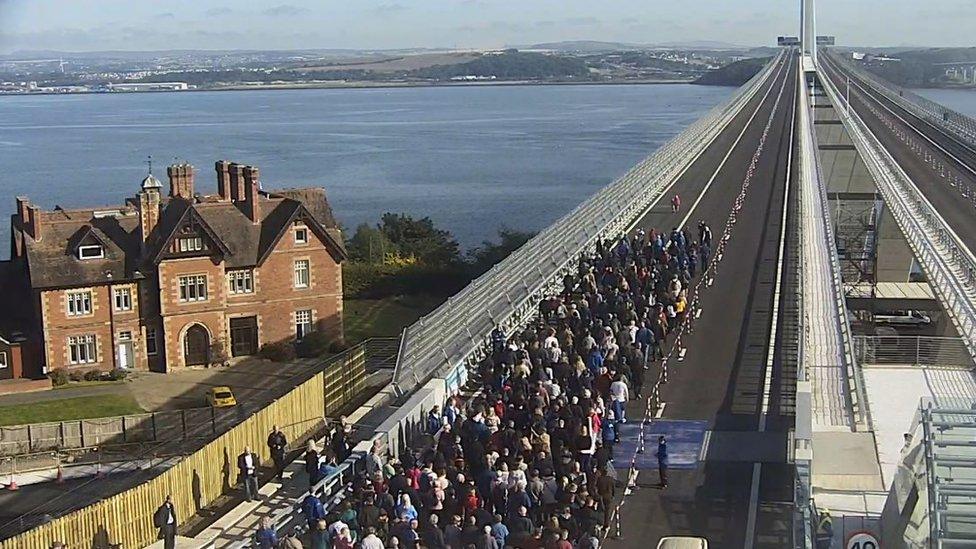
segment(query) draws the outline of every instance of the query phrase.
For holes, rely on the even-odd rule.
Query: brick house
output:
[[[313,331],[323,331],[338,342],[342,337],[342,293],[341,264],[346,255],[338,227],[322,188],[310,188],[266,191],[261,188],[258,168],[219,160],[216,164],[217,195],[202,195],[194,191],[194,168],[186,163],[168,167],[169,196],[162,196],[162,184],[151,174],[143,180],[140,191],[122,205],[95,209],[41,211],[26,198],[17,197],[17,211],[12,217],[12,254],[7,270],[24,289],[22,302],[9,306],[27,313],[22,332],[38,359],[22,367],[22,376],[37,377],[56,368],[110,369],[117,368],[169,371],[175,368],[210,364],[220,351],[228,357],[251,355],[266,343],[294,341]]]

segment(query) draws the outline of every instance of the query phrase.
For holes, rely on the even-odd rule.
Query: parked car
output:
[[[702,537],[669,536],[661,539],[657,545],[657,549],[707,549],[708,545],[707,540]]]
[[[884,324],[904,326],[926,326],[932,323],[929,316],[919,311],[911,310],[906,311],[881,312],[874,315],[874,321],[878,324]]]
[[[215,407],[229,407],[236,406],[237,402],[230,388],[226,386],[217,386],[208,390],[206,398],[208,405]]]

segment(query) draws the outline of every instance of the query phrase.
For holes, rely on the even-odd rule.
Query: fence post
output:
[[[151,420],[152,436],[153,442],[158,441],[157,429],[156,416],[156,411],[151,412]]]
[[[211,416],[212,432],[213,435],[216,435],[216,418],[215,407],[211,406],[210,408],[211,412]]]
[[[27,424],[28,447],[28,451],[32,453],[33,451],[33,440],[32,435],[31,424]]]
[[[921,338],[918,336],[915,337],[916,343],[916,358],[915,365],[919,365],[921,364],[920,353],[920,342]]]
[[[181,414],[182,436],[183,440],[186,440],[187,429],[186,424],[186,413],[185,409],[181,409]]]

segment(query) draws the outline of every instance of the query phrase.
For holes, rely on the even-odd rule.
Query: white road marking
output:
[[[666,402],[661,402],[655,414],[655,419],[660,419],[663,415],[666,404]]]
[[[712,434],[712,430],[706,430],[704,436],[703,444],[702,445],[699,456],[699,461],[704,461],[706,458],[710,441]]]
[[[678,357],[678,361],[683,361],[687,352],[687,348],[682,348],[680,349]]]

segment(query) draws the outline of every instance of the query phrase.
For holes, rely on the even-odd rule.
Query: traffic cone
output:
[[[95,475],[96,479],[102,479],[106,476],[105,475],[102,470],[100,462],[98,462],[96,466],[96,473]]]
[[[14,478],[14,474],[12,472],[10,475],[10,481],[6,487],[7,491],[15,491],[19,490],[19,487],[16,482]]]
[[[63,484],[64,480],[63,469],[60,463],[59,462],[57,469],[57,473],[55,481],[58,484]]]

